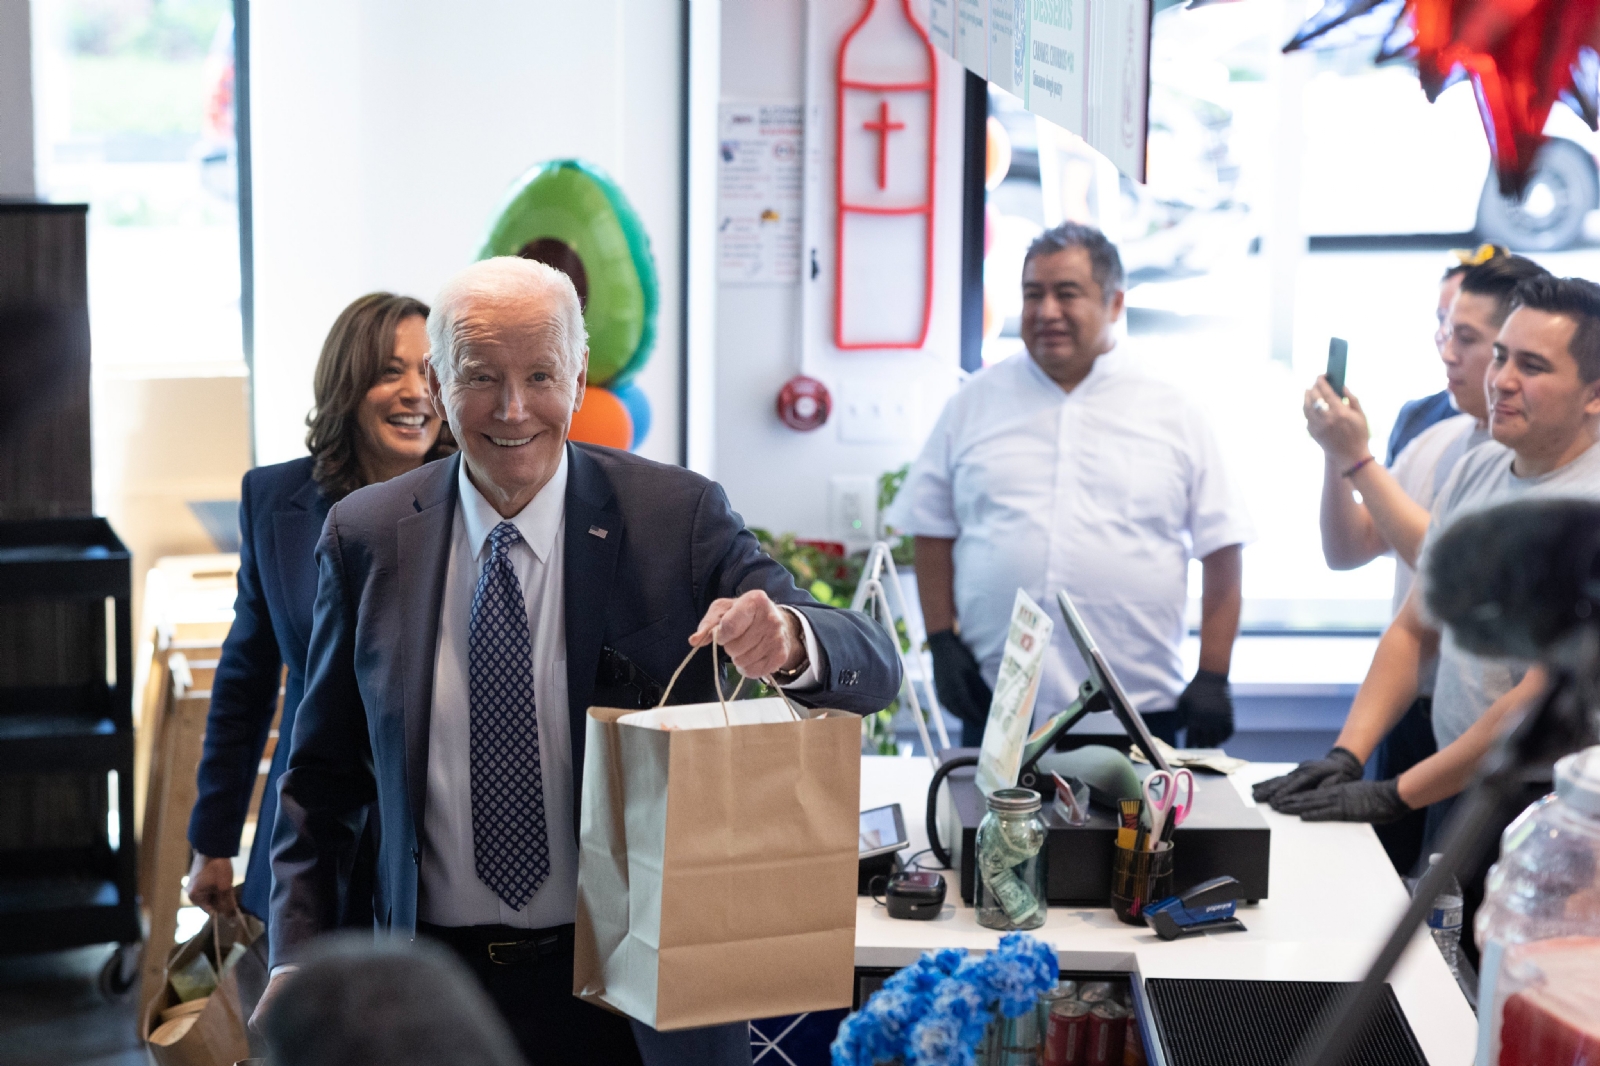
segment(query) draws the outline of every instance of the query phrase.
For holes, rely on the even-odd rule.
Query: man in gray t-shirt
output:
[[[1521,477],[1516,472],[1516,452],[1494,440],[1479,446],[1462,459],[1435,503],[1419,560],[1419,570],[1425,566],[1428,555],[1439,534],[1462,515],[1523,499],[1561,497],[1600,500],[1600,445],[1592,445],[1567,464],[1539,476]],[[1456,644],[1452,633],[1446,630],[1441,635],[1432,729],[1441,750],[1468,731],[1500,698],[1524,681],[1529,663],[1484,658],[1464,652]],[[1422,620],[1437,630],[1438,625],[1420,602]]]
[[[1324,757],[1256,787],[1256,799],[1309,820],[1387,822],[1455,795],[1467,785],[1509,716],[1543,689],[1543,670],[1470,657],[1445,640],[1422,606],[1422,589],[1415,586],[1380,643],[1335,747]],[[1588,281],[1543,276],[1518,286],[1514,309],[1499,332],[1488,377],[1491,441],[1478,446],[1458,463],[1437,499],[1422,549],[1420,572],[1438,535],[1465,513],[1524,498],[1565,496],[1600,500],[1600,286]],[[1364,762],[1416,696],[1419,667],[1433,654],[1440,654],[1432,717],[1440,751],[1391,780],[1361,781]]]

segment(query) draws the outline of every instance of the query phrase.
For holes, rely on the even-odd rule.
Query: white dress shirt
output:
[[[576,839],[572,818],[574,771],[572,764],[564,617],[564,524],[568,461],[565,454],[556,473],[527,506],[513,518],[503,519],[470,481],[463,461],[458,478],[458,500],[442,601],[430,728],[424,825],[420,829],[421,852],[419,919],[438,926],[502,925],[539,929],[574,922],[578,868]],[[471,808],[469,686],[469,635],[471,604],[486,555],[488,534],[502,521],[510,521],[523,537],[508,553],[524,595],[530,632],[550,875],[523,908],[514,911],[477,877]],[[802,613],[787,608],[800,622],[809,661],[806,669],[785,689],[803,691],[819,684],[817,639]]]
[[[513,518],[503,519],[469,480],[464,461],[459,465],[458,498],[442,601],[430,728],[424,825],[420,827],[421,851],[419,919],[439,926],[504,925],[539,929],[574,922],[577,878],[577,846],[572,822],[573,782],[564,621],[564,522],[568,462],[564,453],[558,471],[528,505]],[[530,634],[550,875],[522,909],[513,910],[477,877],[471,808],[469,686],[469,634],[471,606],[487,551],[488,534],[503,520],[515,525],[523,540],[509,548],[510,562],[524,593]]]
[[[955,601],[962,637],[977,656],[988,684],[995,682],[1017,588],[1025,590],[1055,621],[1052,648],[1046,657],[1034,716],[1036,722],[1069,706],[1085,673],[1054,598],[1057,590],[1067,590],[1135,706],[1141,711],[1172,710],[1186,683],[1178,650],[1184,635],[1188,561],[1254,538],[1243,502],[1229,483],[1212,431],[1178,389],[1138,373],[1117,348],[1097,359],[1089,375],[1070,393],[1064,391],[1023,351],[973,376],[947,404],[893,507],[890,524],[911,534],[954,539]]]

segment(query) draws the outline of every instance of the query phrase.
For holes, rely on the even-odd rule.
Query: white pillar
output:
[[[30,0],[0,0],[0,196],[34,197],[36,189],[30,14]]]
[[[687,92],[685,130],[686,174],[684,239],[686,243],[684,355],[683,461],[688,468],[708,477],[715,477],[717,295],[718,114],[721,91],[721,0],[694,0],[690,2],[685,82]]]
[[[1312,56],[1302,51],[1285,55],[1275,52],[1277,58],[1271,75],[1275,83],[1277,106],[1274,137],[1272,196],[1263,232],[1263,249],[1268,267],[1270,357],[1293,368],[1295,310],[1299,269],[1308,245],[1301,218],[1301,192],[1304,151],[1304,89],[1310,74]],[[1279,20],[1278,38],[1286,42],[1304,20],[1306,5],[1302,0],[1285,0]]]

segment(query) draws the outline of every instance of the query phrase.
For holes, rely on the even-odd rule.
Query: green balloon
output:
[[[597,167],[577,160],[551,160],[532,169],[516,183],[499,209],[477,258],[511,255],[536,259],[567,272],[584,303],[584,318],[589,337],[589,384],[613,388],[624,385],[645,365],[654,344],[659,293],[655,265],[643,224],[616,183]]]

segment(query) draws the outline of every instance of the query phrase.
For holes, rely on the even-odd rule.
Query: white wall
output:
[[[0,196],[30,197],[35,194],[35,157],[31,58],[30,0],[0,0]]]
[[[807,221],[807,262],[814,244],[821,271],[816,279],[788,285],[720,285],[717,298],[715,474],[748,524],[817,538],[841,539],[829,516],[830,479],[841,474],[875,477],[913,458],[955,384],[959,364],[961,180],[964,71],[946,56],[939,58],[935,217],[935,293],[928,341],[921,351],[845,352],[831,346],[832,269],[833,73],[839,38],[864,8],[857,0],[811,0],[822,42],[808,75],[806,0],[722,0],[722,100],[805,102],[807,77],[819,78],[821,120],[807,116],[808,173],[822,176],[807,204],[822,203],[827,216]],[[919,399],[912,426],[898,439],[861,444],[840,439],[840,402],[870,390]],[[774,405],[782,385],[802,369],[828,386],[836,406],[831,420],[816,431],[796,432],[780,423]],[[807,301],[801,292],[807,285],[816,293]]]
[[[619,182],[643,220],[655,254],[661,290],[656,349],[638,382],[650,399],[655,423],[641,453],[675,463],[679,454],[681,149],[680,6],[676,0],[455,0],[280,0],[251,6],[256,316],[255,401],[258,462],[275,462],[303,454],[304,416],[311,403],[311,374],[326,330],[342,307],[360,293],[383,288],[431,299],[445,279],[472,260],[501,196],[529,166],[555,157],[577,157],[600,166]]]

